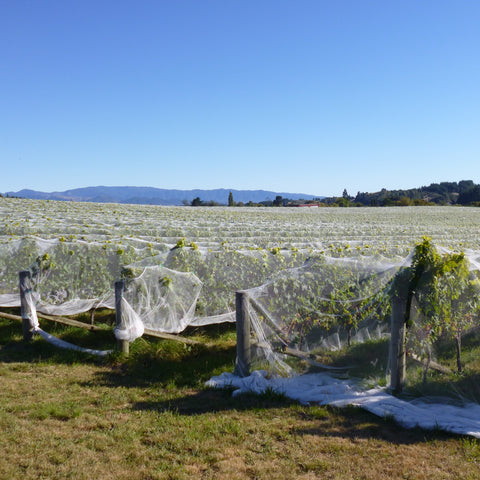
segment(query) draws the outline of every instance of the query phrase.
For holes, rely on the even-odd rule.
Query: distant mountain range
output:
[[[246,203],[250,202],[257,203],[274,200],[278,196],[294,200],[310,200],[322,197],[306,194],[267,191],[263,190],[246,190],[224,189],[200,190],[202,189],[188,190],[164,189],[149,187],[139,187],[123,186],[117,187],[99,186],[68,190],[61,192],[44,192],[25,189],[15,192],[5,192],[5,195],[31,199],[114,203],[137,204],[170,205],[182,205],[186,203],[190,204],[192,200],[198,197],[205,202],[215,202],[219,204],[228,204],[229,193],[232,192],[234,201]]]

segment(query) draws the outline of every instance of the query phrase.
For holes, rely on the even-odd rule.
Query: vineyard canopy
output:
[[[465,251],[470,275],[476,275],[478,264],[480,215],[476,209],[449,207],[419,207],[370,209],[200,208],[116,205],[37,201],[0,198],[0,305],[18,305],[18,272],[29,268],[32,274],[37,309],[43,313],[72,314],[103,306],[114,308],[114,282],[122,277],[125,281],[124,301],[132,308],[123,308],[149,329],[167,332],[179,332],[190,326],[235,320],[235,291],[247,290],[256,344],[253,365],[266,366],[273,373],[286,373],[308,364],[320,363],[307,355],[325,356],[320,362],[341,363],[339,358],[322,352],[343,352],[378,339],[378,345],[368,351],[370,366],[362,376],[373,375],[378,382],[388,369],[388,341],[392,280],[401,271],[409,268],[414,248],[424,234],[430,235],[441,259],[453,252]],[[464,299],[469,295],[473,299],[476,289],[468,283],[456,283],[447,276],[431,276],[438,288],[433,292],[417,290],[409,302],[409,350],[421,377],[436,371],[432,367],[443,362],[451,370],[458,370],[456,356],[443,360],[459,341],[467,347],[476,345],[478,333],[476,301]],[[431,308],[433,298],[440,302],[440,311]],[[455,289],[462,291],[458,299],[453,299]],[[428,283],[418,280],[417,288]],[[454,311],[462,311],[457,319]]]
[[[29,269],[35,310],[45,313],[68,315],[101,307],[115,308],[114,283],[123,278],[122,319],[115,332],[118,339],[135,340],[145,328],[172,333],[194,326],[235,320],[235,292],[242,291],[247,301],[247,311],[250,322],[250,366],[253,374],[242,379],[230,373],[211,381],[212,386],[227,385],[249,390],[274,387],[303,402],[318,401],[328,403],[365,405],[376,414],[393,415],[405,426],[439,427],[480,437],[479,415],[480,391],[480,327],[479,320],[480,216],[474,208],[440,207],[328,209],[248,208],[196,208],[85,204],[0,198],[0,306],[19,306],[18,272]],[[391,378],[391,343],[392,309],[401,305],[401,320],[406,326],[406,387],[401,399],[394,399],[384,391]],[[407,398],[421,398],[425,408],[414,402],[401,403]],[[437,406],[425,403],[434,398]]]

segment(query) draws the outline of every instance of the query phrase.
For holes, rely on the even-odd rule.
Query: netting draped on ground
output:
[[[252,392],[258,394],[275,392],[286,396],[303,404],[313,404],[330,405],[336,407],[344,407],[350,405],[360,407],[382,418],[392,418],[399,424],[406,428],[422,428],[427,430],[440,429],[462,435],[469,435],[480,439],[480,405],[476,403],[454,403],[451,398],[440,397],[428,399],[424,397],[414,399],[390,395],[386,388],[378,387],[371,388],[354,379],[339,378],[326,373],[312,373],[289,377],[269,377],[265,370],[256,370],[250,376],[242,378],[229,373],[224,373],[209,380],[206,384],[212,388],[223,388],[234,389],[233,395]]]

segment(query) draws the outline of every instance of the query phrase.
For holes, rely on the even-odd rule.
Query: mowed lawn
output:
[[[0,319],[0,478],[5,479],[204,479],[212,478],[225,479],[394,479],[480,479],[480,442],[474,438],[449,435],[438,431],[404,430],[388,419],[381,419],[356,408],[336,409],[314,405],[302,406],[273,393],[232,397],[231,391],[207,389],[204,384],[210,377],[233,368],[235,353],[235,327],[227,326],[191,332],[194,338],[205,340],[209,345],[189,346],[173,341],[138,339],[131,347],[131,356],[127,359],[115,353],[104,360],[52,347],[39,337],[30,344],[22,343],[20,325],[14,321]],[[112,346],[111,331],[92,333],[50,324],[43,327],[68,340],[95,347]]]

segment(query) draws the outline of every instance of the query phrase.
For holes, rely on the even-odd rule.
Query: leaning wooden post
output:
[[[116,328],[121,330],[123,325],[122,320],[122,301],[124,289],[124,280],[119,280],[115,282],[115,310]],[[117,340],[117,345],[119,350],[124,354],[128,356],[129,354],[129,340]]]
[[[32,309],[32,292],[30,284],[31,276],[31,271],[21,271],[19,274],[19,284],[21,308],[23,340],[27,342],[32,340],[35,326]]]
[[[407,326],[406,322],[407,314],[406,310],[407,304],[407,297],[408,293],[405,282],[399,274],[395,280],[394,291],[392,297],[391,330],[390,345],[390,359],[391,375],[390,388],[393,393],[401,393],[405,387],[406,375],[406,360],[407,356],[406,341],[406,332]]]
[[[245,291],[238,291],[236,294],[236,326],[237,346],[236,350],[237,354],[235,364],[234,374],[240,377],[250,376],[251,358],[250,329],[249,302],[247,294]]]

